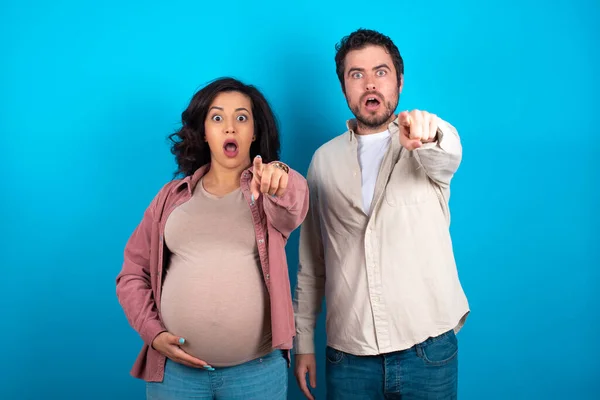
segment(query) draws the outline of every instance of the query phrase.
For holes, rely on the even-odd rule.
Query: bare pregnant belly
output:
[[[161,297],[161,312],[164,324],[170,333],[185,338],[186,342],[182,347],[187,353],[214,366],[226,366],[237,365],[264,355],[271,351],[271,329],[269,300],[260,271],[237,271],[226,266],[213,268],[179,268],[169,269],[165,280]]]

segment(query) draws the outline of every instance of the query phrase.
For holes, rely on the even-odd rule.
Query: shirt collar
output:
[[[352,142],[356,140],[356,136],[357,120],[353,118],[346,121],[346,125],[349,136],[349,141]],[[398,116],[396,116],[393,121],[388,124],[388,128],[392,136],[399,131],[398,124]]]

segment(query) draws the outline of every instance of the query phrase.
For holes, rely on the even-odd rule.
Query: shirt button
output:
[[[270,275],[268,274],[266,274],[266,279],[269,280],[270,279]]]
[[[259,244],[263,244],[264,242],[264,240],[263,239],[259,239],[258,242]]]

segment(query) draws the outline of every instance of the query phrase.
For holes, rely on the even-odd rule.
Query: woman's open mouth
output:
[[[238,150],[239,147],[237,142],[233,139],[229,139],[227,140],[226,140],[223,146],[224,153],[227,157],[232,158],[233,158],[237,156],[239,151]]]

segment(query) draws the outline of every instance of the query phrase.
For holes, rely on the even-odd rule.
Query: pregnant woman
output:
[[[195,94],[182,116],[182,129],[170,136],[180,178],[168,182],[156,195],[126,245],[122,269],[117,278],[117,296],[130,324],[141,336],[145,344],[131,372],[134,377],[146,380],[147,399],[285,399],[287,391],[287,367],[295,329],[285,250],[286,239],[302,222],[308,212],[308,191],[305,179],[279,160],[279,133],[274,115],[264,96],[255,88],[232,78],[215,80]]]

